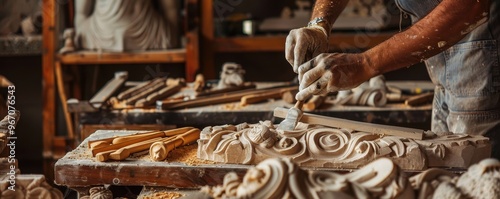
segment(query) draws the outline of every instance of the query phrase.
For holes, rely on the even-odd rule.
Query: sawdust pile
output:
[[[190,145],[189,145],[177,148],[171,151],[167,158],[168,163],[169,162],[179,162],[184,163],[188,165],[195,166],[205,164],[215,164],[215,162],[207,160],[198,159],[197,156],[197,144],[192,144]]]
[[[182,197],[186,195],[179,193],[175,192],[171,192],[161,191],[162,192],[158,192],[147,195],[142,197],[144,199],[177,199]]]

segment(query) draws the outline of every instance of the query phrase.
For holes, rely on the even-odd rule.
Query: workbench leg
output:
[[[61,102],[66,123],[68,132],[68,138],[72,140],[74,139],[74,131],[73,124],[70,113],[69,112],[67,102],[67,98],[65,93],[63,77],[61,66],[61,64],[59,61],[55,62],[55,68],[57,87],[59,94],[59,95]]]

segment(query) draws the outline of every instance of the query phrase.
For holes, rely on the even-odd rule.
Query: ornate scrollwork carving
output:
[[[267,121],[254,124],[226,125],[205,128],[202,132],[198,144],[198,158],[225,163],[256,164],[268,158],[277,157],[287,157],[300,166],[358,168],[380,157],[387,157],[391,159],[404,169],[411,170],[422,170],[430,166],[453,167],[465,168],[489,156],[491,148],[487,138],[481,136],[461,135],[447,135],[437,136],[424,140],[416,140],[394,136],[385,136],[368,132],[359,132],[348,129],[324,127],[324,126],[299,123],[295,130],[284,132],[275,128],[273,124]]]

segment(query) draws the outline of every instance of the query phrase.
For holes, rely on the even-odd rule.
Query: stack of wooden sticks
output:
[[[191,127],[186,127],[163,131],[155,131],[144,133],[94,140],[89,141],[88,145],[93,157],[95,157],[97,161],[103,162],[109,160],[125,160],[130,154],[144,151],[149,149],[150,158],[155,161],[161,161],[165,160],[169,152],[178,147],[192,143],[199,139],[200,133],[199,129]]]

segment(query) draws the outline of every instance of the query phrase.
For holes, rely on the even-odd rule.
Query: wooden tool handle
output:
[[[164,136],[164,133],[160,131],[159,132],[155,132],[145,136],[140,137],[136,139],[132,139],[115,144],[99,148],[93,149],[91,151],[93,156],[95,156],[97,153],[112,150],[116,150],[129,145],[143,141]]]
[[[157,142],[152,145],[151,146],[149,151],[150,155],[150,158],[155,161],[161,161],[165,160],[168,155],[170,151],[177,147],[186,145],[190,143],[194,142],[199,139],[201,130],[197,129],[193,129],[186,132],[177,136],[173,139],[165,142]]]
[[[302,110],[302,109],[304,102],[305,101],[297,101],[295,104],[294,108],[296,108],[300,110]]]
[[[156,132],[151,132],[138,134],[134,135],[126,136],[115,137],[117,138],[113,139],[112,144],[117,144],[125,142],[132,140],[141,139],[139,138],[148,137],[152,138],[156,137],[160,137],[164,136],[164,133],[161,131],[154,131]]]
[[[174,138],[155,138],[153,139],[152,139],[137,143],[127,146],[121,148],[109,154],[109,158],[113,160],[123,160],[127,158],[131,153],[134,153],[142,151],[149,149],[152,144],[156,142],[162,141],[166,141]]]
[[[414,96],[409,98],[405,101],[405,105],[412,106],[416,106],[424,104],[430,102],[432,102],[434,95],[433,91],[428,93],[426,93]]]
[[[279,92],[275,92],[273,93],[254,94],[243,96],[241,99],[240,104],[243,106],[260,102],[270,99],[280,98],[282,94]]]
[[[164,131],[165,136],[174,136],[182,134],[187,132],[193,129],[196,129],[193,127],[182,127],[184,128],[180,128]]]
[[[91,150],[94,149],[105,147],[111,145],[109,144],[113,144],[109,141],[97,141],[95,142],[94,142],[90,144],[90,148]]]
[[[98,153],[97,153],[95,157],[97,161],[102,162],[104,162],[108,160],[109,159],[109,155],[113,152],[117,150],[109,150],[111,151],[106,151]]]
[[[320,107],[324,102],[326,98],[326,96],[324,96],[314,95],[312,98],[307,101],[308,102],[303,105],[304,110],[308,111],[312,111],[316,110],[316,108]]]

